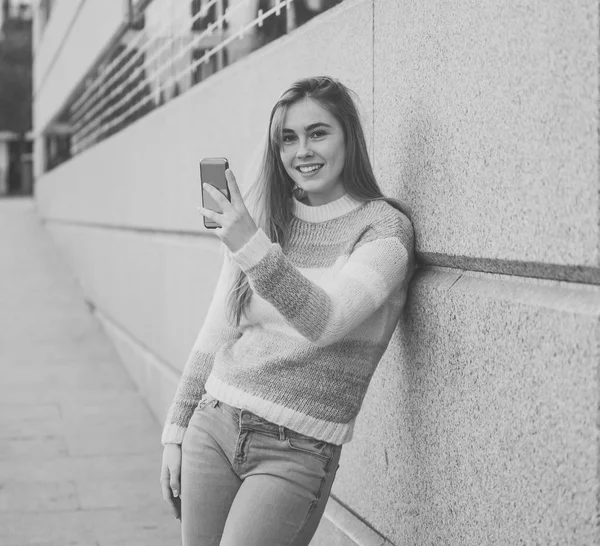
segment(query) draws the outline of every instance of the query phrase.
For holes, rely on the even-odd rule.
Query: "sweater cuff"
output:
[[[173,424],[164,427],[161,439],[161,444],[165,445],[169,443],[182,444],[183,440],[187,427],[183,427]]]
[[[246,273],[255,266],[267,255],[273,244],[269,238],[260,227],[256,232],[242,248],[231,254],[232,258],[241,269]]]

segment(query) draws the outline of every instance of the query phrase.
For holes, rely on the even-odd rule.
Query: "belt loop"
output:
[[[282,441],[286,439],[285,429],[283,426],[279,426],[279,440]]]

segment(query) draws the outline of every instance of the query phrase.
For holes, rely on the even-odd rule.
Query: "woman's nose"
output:
[[[308,157],[312,156],[313,153],[308,146],[308,144],[305,140],[304,142],[300,141],[299,146],[297,152],[297,157],[299,158]]]

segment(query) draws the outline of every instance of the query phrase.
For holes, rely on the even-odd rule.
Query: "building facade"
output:
[[[32,15],[31,2],[22,0],[2,0],[0,12],[0,196],[10,194],[31,194],[33,182],[32,161],[31,78],[31,60],[32,39],[31,35]]]
[[[38,0],[34,8],[34,112],[35,196],[40,214],[80,281],[86,296],[160,422],[202,321],[220,265],[217,238],[204,229],[195,207],[200,200],[198,161],[205,156],[227,156],[242,185],[259,152],[271,105],[296,78],[324,73],[337,77],[358,93],[373,165],[383,191],[411,205],[417,238],[418,272],[411,286],[406,311],[372,381],[351,443],[346,445],[328,509],[314,544],[404,545],[599,544],[599,436],[600,280],[598,162],[599,17],[597,0],[563,2],[499,1],[412,2],[393,0],[205,0],[72,0]]]

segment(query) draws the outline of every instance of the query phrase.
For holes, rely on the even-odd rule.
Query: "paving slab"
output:
[[[37,216],[34,200],[27,198],[0,198],[0,403],[0,546],[164,546],[180,544],[179,525],[162,500],[159,481],[161,453],[160,428],[121,362],[98,321],[89,311],[79,285]]]
[[[0,483],[5,483],[11,481],[28,482],[41,484],[47,481],[61,480],[65,481],[72,480],[79,484],[86,481],[98,482],[114,480],[124,483],[128,488],[131,482],[146,482],[149,475],[154,477],[160,462],[144,454],[128,454],[126,455],[109,455],[78,457],[66,457],[55,459],[47,459],[36,461],[35,466],[26,460],[12,461],[10,465],[0,464]]]
[[[0,490],[0,512],[32,512],[74,510],[81,508],[75,483],[67,480],[57,481],[50,481],[39,483],[23,482],[15,480],[7,481]]]

